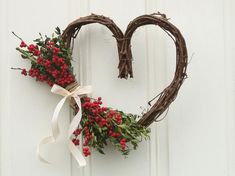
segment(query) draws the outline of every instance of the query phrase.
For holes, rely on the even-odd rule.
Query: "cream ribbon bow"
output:
[[[55,142],[60,133],[58,122],[59,113],[66,100],[71,98],[72,97],[74,98],[77,105],[79,109],[78,113],[75,116],[70,124],[68,131],[68,136],[69,142],[68,147],[73,156],[78,163],[80,167],[82,167],[86,165],[86,161],[82,154],[74,144],[71,140],[70,138],[79,125],[80,122],[82,117],[81,105],[81,101],[79,96],[91,93],[92,89],[91,90],[91,86],[80,86],[75,89],[75,90],[70,92],[62,87],[58,85],[54,84],[54,85],[51,90],[52,93],[57,94],[64,96],[57,105],[54,111],[53,117],[51,122],[52,128],[52,135],[44,138],[40,142],[37,147],[37,156],[41,162],[51,164],[41,156],[40,151],[41,146],[46,144],[53,143]]]

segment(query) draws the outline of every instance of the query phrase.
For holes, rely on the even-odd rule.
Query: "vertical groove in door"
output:
[[[147,56],[147,84],[148,86],[147,97],[149,100],[161,91],[161,87],[165,86],[166,78],[166,69],[165,50],[165,39],[162,32],[160,33],[154,28],[146,27],[146,34]],[[151,125],[151,141],[149,142],[148,155],[150,164],[149,169],[150,176],[169,176],[168,169],[169,165],[168,154],[168,126],[167,119],[164,119],[164,121],[158,123],[160,124],[155,123]],[[160,0],[145,0],[145,10],[146,14],[155,13],[159,11],[161,12],[164,8],[163,2]]]
[[[73,53],[75,58],[75,62],[73,63],[75,67],[75,70],[77,77],[78,80],[81,85],[86,85],[91,84],[91,73],[87,71],[92,69],[91,68],[90,58],[89,54],[90,48],[89,30],[84,31],[82,30],[81,29],[80,33],[75,41],[75,45]],[[69,6],[70,11],[69,18],[70,22],[83,16],[89,15],[90,11],[90,1],[88,0],[84,1],[80,0],[70,0],[70,8]],[[87,166],[83,167],[85,168],[80,168],[73,158],[71,158],[71,176],[75,176],[79,175],[80,176],[91,176],[91,169],[92,165],[91,158],[86,158],[87,162]],[[82,148],[79,149],[82,151]]]
[[[146,63],[147,76],[146,81],[147,79],[147,87],[146,94],[147,100],[150,100],[151,98],[151,93],[153,88],[155,88],[151,85],[151,81],[155,86],[155,79],[154,75],[156,74],[155,71],[156,70],[152,70],[152,66],[156,64],[155,63],[152,57],[151,48],[150,37],[151,33],[150,32],[146,27],[145,29],[146,43],[147,53],[146,51],[147,65]],[[156,154],[157,148],[156,125],[154,124],[152,125],[151,126],[151,134],[150,139],[151,137],[151,142],[149,141],[147,146],[149,167],[149,176],[156,176],[157,174],[156,170],[157,166],[157,159]],[[148,9],[149,1],[147,0],[145,0],[145,11],[146,15],[148,13]],[[146,103],[147,105],[147,102]]]
[[[235,170],[234,166],[235,162],[235,151],[234,153],[235,144],[234,140],[235,136],[235,119],[234,121],[235,112],[234,108],[235,102],[235,74],[234,70],[235,64],[234,60],[235,54],[234,50],[235,46],[234,42],[235,38],[235,36],[233,32],[235,28],[235,26],[233,22],[233,18],[232,18],[235,14],[233,10],[235,6],[235,3],[231,0],[227,0],[223,1],[224,6],[223,8],[224,14],[223,12],[224,30],[224,47],[225,69],[225,73],[224,77],[226,88],[226,119],[227,117],[226,127],[227,131],[226,132],[227,139],[226,143],[227,147],[227,171],[229,176],[233,176],[235,174]]]

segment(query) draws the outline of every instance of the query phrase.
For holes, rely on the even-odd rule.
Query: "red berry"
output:
[[[57,53],[61,51],[59,48],[55,47],[53,49],[53,53]]]
[[[109,109],[106,107],[102,107],[102,111],[107,111]]]
[[[74,144],[75,145],[79,145],[80,143],[80,141],[79,140],[74,138],[72,141]]]
[[[37,63],[39,64],[43,64],[43,58],[39,57],[38,56]]]
[[[124,138],[120,140],[120,144],[125,144],[126,143],[126,139]]]
[[[109,134],[110,137],[111,135],[112,137],[113,133],[110,129]]]
[[[73,134],[76,136],[80,135],[80,134],[82,131],[81,127],[80,129],[76,129]]]
[[[27,46],[25,42],[23,41],[21,41],[20,47],[26,47]]]
[[[89,140],[87,139],[86,138],[83,145],[86,146],[88,145]]]
[[[27,72],[26,69],[22,69],[21,74],[22,74],[26,76],[27,76]]]
[[[102,124],[105,125],[109,122],[107,120],[103,118],[104,119],[101,119]]]
[[[83,153],[85,157],[89,156],[91,153],[90,154],[90,149],[88,147],[84,147],[83,149]]]
[[[97,124],[101,127],[103,127],[105,125],[101,122],[100,122]]]
[[[35,46],[32,44],[31,43],[28,47],[28,49],[31,53],[32,52],[35,50]]]
[[[88,97],[84,97],[84,101],[89,102],[90,102],[90,98]]]
[[[115,138],[116,137],[118,137],[122,135],[119,133],[114,133],[116,132],[112,133],[112,135],[111,136]]]
[[[36,56],[38,56],[42,53],[38,50],[36,50],[32,53]]]
[[[120,133],[116,133],[116,137],[120,137],[122,135]]]

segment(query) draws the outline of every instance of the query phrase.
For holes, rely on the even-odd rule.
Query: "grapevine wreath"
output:
[[[187,60],[187,50],[184,38],[179,30],[172,24],[168,20],[164,14],[156,13],[155,14],[139,16],[129,23],[129,24],[124,34],[119,28],[110,18],[103,16],[93,14],[76,20],[69,24],[63,33],[57,27],[52,37],[43,37],[40,33],[40,38],[36,39],[33,44],[27,44],[19,37],[14,33],[21,41],[21,45],[15,49],[20,52],[23,59],[28,59],[31,63],[31,69],[12,68],[20,70],[23,75],[32,77],[38,81],[45,83],[52,87],[51,91],[64,97],[58,104],[55,110],[52,120],[52,135],[43,139],[39,144],[38,155],[40,160],[47,162],[40,154],[39,148],[43,144],[54,142],[59,134],[59,129],[57,120],[60,109],[67,98],[70,98],[70,105],[74,111],[75,116],[72,121],[69,130],[69,139],[70,143],[69,148],[71,152],[80,165],[84,166],[86,163],[83,156],[88,157],[91,153],[89,148],[93,148],[104,154],[103,148],[110,142],[114,147],[124,155],[127,155],[132,148],[136,149],[139,143],[143,138],[148,140],[149,134],[149,125],[158,119],[160,115],[164,112],[175,99],[180,88],[186,76]],[[151,24],[158,26],[166,32],[172,39],[176,47],[176,68],[174,77],[171,83],[158,95],[153,99],[158,98],[148,111],[140,117],[129,113],[125,113],[119,110],[102,106],[102,97],[95,98],[88,96],[91,91],[91,86],[80,86],[76,80],[72,65],[72,56],[73,42],[80,30],[82,26],[92,23],[98,23],[105,26],[112,32],[113,36],[116,40],[119,58],[119,78],[124,78],[133,77],[132,64],[131,37],[138,27]],[[80,152],[78,145],[81,145],[83,155]]]

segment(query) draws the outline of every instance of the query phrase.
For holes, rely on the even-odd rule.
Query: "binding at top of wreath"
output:
[[[82,26],[89,24],[96,23],[102,24],[108,28],[112,33],[117,42],[118,53],[119,57],[119,63],[118,67],[119,71],[119,78],[124,78],[133,77],[132,64],[131,39],[133,34],[137,28],[146,25],[154,25],[158,26],[166,32],[172,39],[176,47],[176,68],[173,80],[159,95],[154,98],[159,98],[150,109],[147,113],[145,113],[138,123],[142,125],[147,127],[157,119],[169,106],[175,99],[181,86],[183,82],[186,77],[186,73],[188,58],[186,44],[184,39],[181,33],[178,28],[169,22],[165,14],[157,13],[147,15],[143,15],[136,18],[130,22],[124,34],[113,21],[109,18],[104,16],[92,14],[88,16],[80,18],[74,21],[68,25],[63,34],[63,37],[67,44],[70,46],[73,40],[78,34]]]

